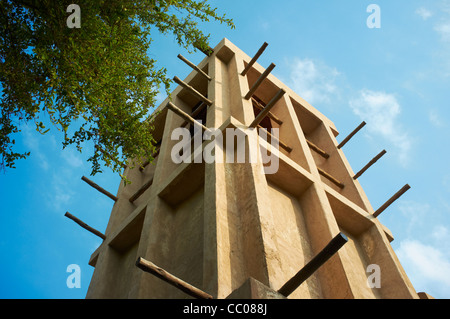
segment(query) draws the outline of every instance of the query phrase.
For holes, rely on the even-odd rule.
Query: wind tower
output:
[[[195,65],[179,54],[180,59],[194,70],[184,79],[174,78],[178,86],[156,111],[154,134],[158,149],[154,161],[134,168],[126,167],[124,173],[132,183],[125,186],[121,183],[116,195],[112,195],[88,179],[83,179],[110,197],[115,203],[104,235],[97,231],[104,241],[91,256],[89,264],[95,268],[86,298],[327,298],[427,298],[426,294],[416,292],[391,247],[392,234],[376,217],[410,188],[407,184],[378,210],[373,209],[357,178],[387,152],[383,151],[355,174],[343,152],[343,146],[364,126],[365,121],[344,139],[338,141],[338,132],[333,122],[271,74],[274,64],[265,68],[256,62],[268,44],[263,45],[252,59],[227,39],[223,39],[215,48],[208,51],[203,61]],[[242,132],[250,127],[257,128],[246,135],[243,143],[246,149],[259,142],[258,162],[238,162],[194,160],[177,164],[172,160],[172,151],[179,141],[171,138],[173,130],[180,127],[191,128],[201,120],[203,132],[216,128],[225,135],[226,128]],[[273,174],[264,174],[263,151],[277,157],[278,169]],[[276,153],[267,142],[256,138],[262,134],[280,145]],[[193,155],[215,141],[202,140],[199,147],[191,149]],[[380,282],[371,286],[369,277],[378,271]],[[95,231],[71,215],[67,215],[87,229]],[[235,138],[223,138],[224,148]],[[279,134],[271,135],[273,129],[278,129]]]

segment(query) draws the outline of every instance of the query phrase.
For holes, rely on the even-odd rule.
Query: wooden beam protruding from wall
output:
[[[292,152],[293,149],[283,142],[278,138],[273,135],[266,129],[260,125],[258,125],[257,128],[261,130],[264,130],[267,135],[276,140],[277,140],[278,144],[289,153]]]
[[[189,295],[195,298],[200,299],[213,299],[213,297],[205,292],[193,286],[171,274],[147,260],[141,257],[139,257],[136,262],[136,266],[142,270],[151,274],[159,278]]]
[[[67,217],[75,222],[83,228],[87,230],[96,235],[104,240],[106,239],[106,236],[104,234],[88,225],[79,219],[68,212],[66,212],[65,215],[65,217]]]
[[[256,117],[254,121],[250,124],[249,128],[256,128],[261,122],[268,114],[270,111],[275,105],[283,96],[286,92],[284,89],[280,89],[278,92],[266,106]]]
[[[281,125],[283,124],[283,121],[281,120],[271,112],[269,112],[268,115],[269,118],[278,124]],[[265,107],[264,105],[263,105],[253,97],[251,97],[253,104],[257,108],[262,111]]]
[[[306,140],[309,147],[317,153],[326,159],[327,159],[331,156],[330,155],[313,143],[311,141],[307,140]]]
[[[323,170],[319,168],[318,167],[319,174],[323,176],[329,180],[337,186],[342,189],[346,186],[341,182]]]
[[[180,54],[178,54],[178,58],[184,62],[193,69],[203,76],[209,81],[213,80],[212,79],[210,76],[193,63]]]
[[[254,56],[249,63],[245,68],[241,74],[243,76],[245,76],[247,73],[252,67],[256,62],[265,50],[267,48],[268,44],[269,43],[265,42],[264,43]]]
[[[91,186],[92,187],[98,191],[102,193],[110,198],[116,202],[118,199],[118,198],[98,185],[84,176],[83,175],[81,179]]]
[[[271,64],[256,81],[248,92],[245,97],[246,100],[249,100],[251,97],[262,83],[268,76],[275,67],[275,65],[276,64],[272,63]]]
[[[345,138],[337,147],[339,149],[341,149],[351,138],[363,128],[366,124],[366,123],[364,120],[360,125]]]
[[[410,185],[407,184],[401,189],[384,204],[376,211],[374,212],[373,216],[376,217],[377,217],[393,203],[398,199],[411,188]]]
[[[203,131],[209,131],[209,129],[207,127],[200,123],[185,112],[183,111],[171,102],[168,102],[167,107],[176,114],[185,120],[194,125],[197,125],[201,127]]]
[[[152,178],[140,188],[129,200],[132,203],[136,200],[149,188],[150,188],[153,183],[153,178]]]
[[[352,178],[355,180],[359,178],[359,177],[373,165],[383,156],[387,153],[386,150],[384,150],[381,152],[375,157],[365,166]]]
[[[348,238],[341,232],[330,241],[325,248],[324,248],[309,262],[293,277],[280,288],[278,292],[286,297],[287,297],[294,291],[315,272],[337,252],[344,244],[348,242]]]
[[[202,103],[196,110],[192,112],[190,116],[193,118],[194,118],[203,111],[206,106],[207,108],[207,104],[203,102],[200,103]],[[180,127],[184,127],[190,122],[186,121],[182,123]]]
[[[207,98],[206,97],[191,86],[180,79],[176,76],[173,79],[175,82],[184,88],[194,96],[196,97],[205,103],[209,106],[213,104],[213,102]]]

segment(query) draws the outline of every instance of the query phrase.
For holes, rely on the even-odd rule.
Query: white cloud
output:
[[[73,176],[69,170],[59,169],[58,173],[54,172],[50,181],[50,186],[46,194],[47,203],[53,211],[59,212],[65,209],[72,199],[74,192],[71,188],[71,181],[73,180]]]
[[[433,16],[433,13],[427,9],[423,7],[416,9],[416,14],[420,16],[422,19],[426,21],[428,19]]]
[[[367,126],[370,133],[380,136],[397,149],[396,153],[401,163],[406,165],[408,161],[409,155],[412,145],[412,141],[408,134],[404,132],[397,118],[401,113],[401,107],[394,95],[383,92],[370,91],[365,89],[360,91],[357,97],[350,100],[349,104],[354,113],[362,119],[367,122]]]
[[[439,128],[444,126],[444,123],[441,116],[439,115],[435,109],[431,109],[433,110],[430,110],[428,116],[429,114],[429,120],[432,125]]]
[[[446,43],[450,43],[450,22],[446,21],[442,21],[444,22],[441,22],[434,27],[434,30],[441,36],[441,40]]]
[[[62,157],[67,163],[69,165],[72,167],[76,168],[84,166],[83,165],[83,161],[79,155],[74,149],[70,148],[67,148],[63,150],[61,155]]]
[[[445,191],[450,192],[450,174],[444,174],[446,175],[442,176],[442,186],[443,186]]]
[[[437,225],[433,230],[431,234],[432,238],[438,243],[450,243],[450,233],[448,229],[445,226],[441,225]]]
[[[400,260],[404,269],[418,291],[424,291],[429,293],[436,298],[446,298],[450,297],[450,261],[449,256],[444,254],[442,251],[435,247],[421,243],[416,240],[403,240],[400,244],[399,248],[396,253]]]
[[[439,6],[439,10],[445,13],[450,14],[450,1],[448,0],[444,0],[440,2]]]
[[[432,207],[426,203],[422,203],[414,201],[409,201],[403,200],[399,202],[398,210],[399,209],[402,215],[406,230],[410,235],[413,231],[417,231],[417,229],[423,225],[423,221],[432,213]]]
[[[439,204],[435,200],[433,204],[425,203],[414,200],[401,200],[399,203],[398,208],[401,214],[402,228],[406,233],[407,236],[414,236],[419,233],[426,235],[426,239],[431,241],[442,249],[446,247],[450,248],[450,233],[447,227],[436,222],[430,226],[429,221],[435,220],[434,218],[440,214],[441,208],[437,206]],[[425,240],[425,235],[421,237]]]
[[[72,197],[68,194],[61,192],[62,191],[58,188],[56,188],[57,193],[54,196],[52,202],[52,208],[57,212],[63,211],[65,206],[70,202],[71,198]]]
[[[441,41],[445,43],[450,43],[450,1],[446,0],[445,1],[441,1],[438,7],[438,9],[440,13],[440,17],[439,22],[435,23],[434,29],[440,36],[441,37]]]
[[[340,74],[335,68],[332,68],[322,63],[314,61],[306,58],[302,59],[297,58],[289,62],[291,70],[289,77],[289,86],[303,98],[308,102],[312,104],[324,102],[327,103],[331,101],[338,93],[338,88],[335,83],[337,78]]]
[[[21,129],[24,139],[24,144],[31,153],[31,157],[35,157],[37,160],[41,168],[46,171],[49,169],[49,165],[48,160],[44,153],[41,149],[40,141],[36,135],[38,134],[33,127],[34,123],[29,125],[23,126]]]

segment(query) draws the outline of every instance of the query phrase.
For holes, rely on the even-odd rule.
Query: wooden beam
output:
[[[66,212],[65,215],[67,217],[75,222],[83,228],[87,230],[96,235],[104,240],[106,239],[106,236],[99,231],[93,228],[82,221],[68,212]]]
[[[265,131],[267,135],[274,139],[278,141],[279,146],[280,146],[288,152],[292,152],[292,148],[288,146],[288,145],[281,141],[276,137],[271,134],[268,130],[263,127],[259,125],[257,127]]]
[[[168,102],[167,107],[182,118],[187,121],[194,125],[196,125],[201,126],[202,130],[206,131],[210,131],[209,130],[207,127],[200,123],[189,115],[180,109],[175,105],[171,102]]]
[[[268,115],[268,117],[278,124],[281,125],[284,123],[276,116],[271,112],[269,112]],[[264,108],[264,106],[253,97],[251,97],[252,102],[254,102],[254,104],[259,110],[263,110]]]
[[[252,67],[256,62],[265,50],[267,48],[268,44],[269,43],[265,42],[264,43],[254,56],[249,63],[245,68],[241,74],[243,76],[245,76],[247,73]]]
[[[358,179],[362,174],[374,164],[383,156],[387,153],[386,150],[384,150],[381,152],[375,157],[365,166],[353,177],[354,180]]]
[[[81,179],[91,186],[92,187],[98,191],[102,193],[110,198],[115,201],[119,200],[118,199],[118,198],[98,185],[84,176],[83,175]]]
[[[374,212],[373,216],[376,217],[377,217],[386,209],[393,203],[398,199],[411,188],[410,185],[407,184],[401,189],[384,204],[376,211]]]
[[[319,174],[323,176],[329,180],[337,186],[342,189],[346,186],[345,185],[326,172],[319,168],[318,167]]]
[[[348,242],[348,238],[342,233],[340,233],[333,238],[325,248],[321,251],[309,262],[293,277],[280,288],[278,292],[286,297],[287,297],[294,291],[315,272],[337,252],[344,244]]]
[[[151,274],[159,278],[189,295],[195,298],[200,299],[213,299],[213,297],[205,292],[191,285],[171,274],[147,260],[141,257],[139,257],[136,262],[136,266],[142,270]]]
[[[205,103],[209,106],[213,104],[213,102],[204,96],[199,92],[191,86],[186,83],[180,79],[176,76],[173,79],[175,82],[190,92],[191,94],[199,99]]]
[[[153,178],[151,178],[150,181],[149,181],[142,186],[129,200],[132,203],[140,197],[153,183]]]
[[[320,148],[313,143],[308,140],[306,140],[309,147],[317,153],[326,159],[327,159],[331,156],[330,155]]]
[[[209,81],[213,80],[212,79],[212,78],[197,66],[193,63],[191,62],[180,54],[179,53],[178,58],[184,62],[193,69],[203,76]]]
[[[280,89],[279,91],[266,106],[257,116],[254,121],[250,124],[249,128],[256,128],[267,115],[270,111],[275,105],[283,96],[286,93],[284,89]]]
[[[275,64],[272,63],[264,72],[256,81],[253,85],[252,87],[246,95],[244,99],[249,100],[250,98],[255,92],[261,84],[267,77],[270,73],[275,67]]]
[[[202,104],[193,112],[192,112],[190,116],[193,118],[195,118],[199,113],[203,111],[203,109],[208,105],[203,102],[201,102]],[[184,127],[190,122],[186,121],[179,127]]]
[[[339,144],[337,148],[340,149],[358,132],[366,125],[366,121],[365,123],[364,121],[353,131]]]

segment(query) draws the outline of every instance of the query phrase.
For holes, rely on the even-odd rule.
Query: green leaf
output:
[[[190,51],[196,50],[193,44],[200,44],[202,48],[208,48],[208,36],[200,28],[198,22],[216,21],[234,27],[232,20],[218,14],[216,8],[212,8],[208,1],[180,0],[176,1],[130,0],[83,1],[82,29],[68,29],[65,24],[65,11],[60,1],[19,1],[5,0],[0,3],[0,28],[1,32],[0,53],[0,72],[0,85],[4,89],[1,96],[0,135],[1,167],[14,167],[15,161],[28,155],[14,152],[15,141],[10,138],[18,129],[15,119],[22,117],[21,122],[34,121],[36,130],[44,134],[50,130],[38,118],[48,118],[53,125],[64,133],[63,147],[73,144],[81,150],[83,144],[93,142],[109,152],[111,159],[94,154],[90,158],[93,173],[102,172],[102,164],[117,172],[121,171],[126,158],[142,158],[151,156],[153,137],[145,120],[145,114],[149,114],[159,87],[164,87],[169,95],[171,80],[167,77],[165,69],[156,69],[156,60],[148,55],[151,50],[152,34],[155,30],[171,36],[183,47]],[[28,8],[25,3],[32,3],[33,9]]]

